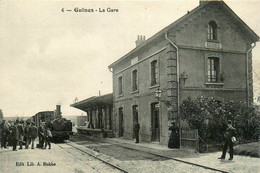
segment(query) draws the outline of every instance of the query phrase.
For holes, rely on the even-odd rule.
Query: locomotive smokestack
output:
[[[61,117],[61,105],[56,105],[56,117]]]

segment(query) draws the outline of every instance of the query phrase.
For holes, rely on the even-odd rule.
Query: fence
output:
[[[198,130],[181,129],[180,136],[180,144],[182,148],[192,148],[197,150],[198,152],[199,150],[199,139]]]

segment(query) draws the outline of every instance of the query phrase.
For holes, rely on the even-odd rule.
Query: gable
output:
[[[174,38],[176,32],[184,28],[188,25],[189,20],[193,21],[192,20],[192,17],[196,15],[200,15],[206,12],[207,8],[217,7],[224,14],[229,17],[231,22],[236,26],[235,28],[239,34],[251,43],[253,43],[259,41],[259,36],[251,29],[229,8],[227,4],[222,1],[208,1],[203,3],[182,17],[173,23],[164,28],[150,38],[144,43],[142,45],[135,48],[124,56],[119,59],[110,65],[109,66],[108,68],[113,68],[114,64],[115,65],[129,56],[149,44],[153,43],[158,37],[162,37],[166,32],[170,31],[172,32]]]
[[[181,18],[167,27],[163,30],[162,31],[166,32],[170,30],[173,31],[173,30],[178,32],[180,30],[188,26],[189,23],[195,21],[202,16],[208,15],[211,14],[213,18],[222,17],[223,21],[224,19],[227,24],[233,25],[231,26],[245,39],[246,39],[252,43],[259,41],[259,37],[258,36],[252,29],[248,27],[245,22],[244,22],[229,8],[227,4],[222,1],[209,1],[204,3],[185,15]],[[212,12],[210,13],[207,12]]]
[[[211,3],[204,7],[200,10],[198,10],[194,13],[178,24],[174,27],[170,29],[169,34],[172,40],[174,40],[176,44],[180,46],[199,47],[203,47],[210,42],[218,44],[218,48],[225,50],[246,51],[246,45],[253,43],[253,38],[249,33],[244,30],[243,26],[233,19],[233,17],[225,10],[221,4]],[[207,37],[209,37],[209,27],[210,23],[216,23],[216,38],[211,40]]]

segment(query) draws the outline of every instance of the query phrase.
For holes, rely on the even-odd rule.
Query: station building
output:
[[[179,114],[179,106],[185,98],[203,96],[212,97],[223,102],[228,101],[231,99],[247,102],[249,106],[253,102],[252,59],[252,50],[259,38],[254,31],[247,26],[223,1],[204,1],[197,7],[176,21],[160,31],[147,40],[142,36],[138,36],[135,48],[107,67],[112,71],[113,79],[113,116],[114,130],[116,137],[120,137],[128,139],[134,139],[133,129],[135,120],[140,123],[140,140],[146,142],[157,142],[164,145],[168,143],[168,139],[169,133],[168,128],[172,119],[178,122]]]

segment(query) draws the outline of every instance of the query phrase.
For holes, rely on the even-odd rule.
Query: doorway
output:
[[[151,141],[154,141],[159,142],[160,140],[160,128],[159,123],[160,125],[159,118],[159,103],[157,102],[153,103],[151,105],[151,126],[152,128]]]
[[[123,113],[123,108],[119,108],[119,137],[123,137],[124,129]]]

